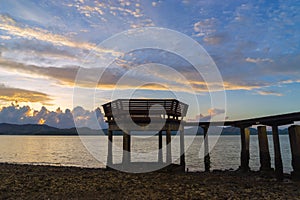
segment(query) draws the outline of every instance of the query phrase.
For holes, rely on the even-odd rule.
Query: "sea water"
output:
[[[0,162],[15,163],[37,164],[46,165],[73,166],[95,168],[105,167],[107,154],[107,136],[86,136],[82,139],[78,136],[0,136]],[[240,164],[240,136],[210,136],[210,145],[211,169],[237,169]],[[131,141],[132,161],[146,162],[157,162],[158,136],[132,136]],[[203,140],[203,136],[185,136],[186,166],[191,171],[204,171],[204,162],[203,155],[200,151]],[[281,150],[284,170],[287,174],[292,171],[291,162],[291,153],[288,135],[280,135]],[[258,139],[256,135],[250,136],[250,168],[254,170],[259,170],[259,158]],[[114,163],[120,163],[122,159],[122,136],[113,136],[113,159]],[[179,137],[172,136],[172,158],[174,163],[179,163],[179,151],[180,153]],[[274,158],[272,137],[268,136],[272,167],[274,167]],[[166,156],[165,143],[165,137],[163,137],[163,153],[164,161]],[[216,142],[213,146],[214,140]]]

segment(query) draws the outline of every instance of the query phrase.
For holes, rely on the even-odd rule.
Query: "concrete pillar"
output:
[[[127,133],[123,131],[123,158],[122,163],[127,164],[129,164],[131,160],[130,148],[131,146],[131,138],[130,133]]]
[[[172,163],[172,159],[171,146],[171,130],[169,126],[168,127],[166,133],[166,146],[167,144],[166,153],[166,160],[167,164],[171,164]]]
[[[158,158],[158,162],[161,163],[163,162],[163,158],[162,145],[162,131],[159,131],[159,145]]]
[[[204,157],[205,171],[208,172],[210,171],[210,158],[209,151],[208,136],[208,127],[206,126],[201,127],[203,128],[204,134]]]
[[[184,128],[182,125],[180,128],[180,165],[182,166],[183,170],[184,172],[185,170],[185,153],[184,138]]]
[[[241,136],[241,164],[240,169],[243,171],[248,171],[250,170],[249,163],[250,156],[249,151],[250,133],[250,132],[249,128],[242,127],[240,128]]]
[[[292,156],[292,162],[293,172],[291,173],[292,177],[293,178],[300,179],[300,126],[298,125],[294,125],[288,128],[289,132],[290,144]]]
[[[271,165],[270,153],[269,152],[268,140],[266,126],[259,126],[258,129],[258,135],[259,147],[260,165],[260,170],[263,171],[268,171],[272,170]]]
[[[272,129],[273,141],[274,145],[275,167],[275,172],[277,180],[283,180],[283,167],[281,153],[280,147],[280,143],[278,131],[278,126],[274,125],[273,124]]]
[[[108,130],[108,147],[107,162],[107,166],[110,167],[112,165],[113,161],[113,154],[112,149],[113,135],[113,131],[109,129]]]

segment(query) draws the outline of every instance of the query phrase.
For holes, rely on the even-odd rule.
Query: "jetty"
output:
[[[168,166],[172,164],[171,139],[171,131],[179,131],[180,135],[180,160],[179,169],[185,171],[184,126],[192,126],[201,127],[204,132],[204,145],[205,151],[204,156],[205,171],[210,171],[210,162],[208,138],[208,130],[210,126],[230,126],[240,128],[241,144],[240,166],[239,170],[247,173],[250,169],[249,165],[250,155],[249,151],[250,131],[250,127],[257,125],[258,133],[260,164],[260,171],[267,172],[275,171],[276,177],[279,181],[283,179],[283,168],[280,144],[279,131],[278,127],[284,125],[291,125],[288,129],[289,133],[290,145],[292,158],[291,162],[293,169],[291,176],[296,179],[300,179],[300,125],[294,125],[294,122],[300,121],[300,112],[277,115],[233,121],[207,122],[189,122],[183,121],[188,109],[188,105],[175,99],[118,99],[102,105],[105,113],[105,118],[108,125],[108,147],[107,166],[114,166],[113,161],[113,154],[112,150],[113,134],[114,131],[123,131],[123,155],[121,164],[125,169],[132,166],[130,153],[131,141],[131,131],[146,131],[157,130],[157,127],[161,127],[158,133],[159,146],[157,166]],[[271,168],[271,161],[267,133],[267,126],[272,127],[272,133],[274,149],[274,162],[275,170]],[[166,163],[163,163],[162,146],[162,142],[163,130],[166,134]]]
[[[185,170],[184,136],[184,127],[181,123],[187,112],[188,105],[175,99],[119,99],[102,105],[105,113],[106,122],[108,123],[108,148],[107,167],[113,166],[117,167],[118,164],[113,164],[113,154],[112,150],[113,136],[114,131],[123,131],[123,154],[121,166],[124,171],[128,170],[133,167],[138,170],[139,167],[144,169],[148,167],[151,169],[155,168],[159,169],[163,167],[171,166],[177,166],[172,164],[171,139],[171,132],[180,130],[180,165],[178,166],[181,170]],[[157,131],[159,126],[160,128],[158,134],[159,144],[158,159],[158,163],[135,163],[131,162],[131,131]],[[166,141],[166,163],[163,163],[162,147],[163,147],[162,141],[163,131],[165,131]]]

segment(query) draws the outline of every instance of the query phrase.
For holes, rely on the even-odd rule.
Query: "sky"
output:
[[[121,96],[129,93],[140,80],[148,81],[149,85],[144,85],[135,91],[135,96],[143,98],[173,98],[175,90],[183,101],[190,105],[187,119],[194,120],[221,113],[225,113],[227,119],[233,120],[300,111],[299,101],[300,97],[300,1],[265,1],[261,0],[245,1],[230,0],[226,1],[213,0],[207,1],[198,0],[142,1],[137,0],[101,1],[79,0],[75,1],[21,0],[12,1],[0,0],[0,122],[15,123],[43,123],[58,127],[71,127],[70,114],[79,111],[85,116],[77,120],[84,126],[88,126],[90,116],[99,115],[100,110],[94,110],[112,99],[114,92],[118,91]],[[226,106],[222,108],[212,106],[210,94],[218,91],[209,91],[203,77],[195,76],[195,71],[188,61],[170,52],[153,49],[146,49],[120,54],[114,50],[97,46],[102,42],[115,35],[127,30],[148,27],[158,27],[176,31],[190,37],[203,47],[213,60],[222,78],[226,96]],[[75,79],[79,70],[85,70],[90,74],[96,74],[96,69],[83,62],[92,52],[105,59],[111,56],[117,57],[111,65],[107,67],[100,82],[95,85],[88,77],[83,83],[77,84]],[[175,77],[161,72],[158,64],[169,66],[185,78]],[[76,97],[78,101],[74,104],[74,86],[87,91]],[[128,80],[115,87],[125,74]],[[198,108],[190,99],[195,97],[199,103]],[[92,104],[85,104],[87,97],[94,100]],[[133,70],[142,65],[142,70]]]

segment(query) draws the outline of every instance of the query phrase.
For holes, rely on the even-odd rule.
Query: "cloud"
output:
[[[229,36],[228,38],[227,34],[223,33],[218,33],[216,34],[210,35],[203,38],[203,41],[209,44],[214,45],[218,45],[225,42],[229,41]]]
[[[83,2],[77,2],[73,4],[71,3],[67,4],[67,6],[71,7],[75,7],[80,13],[85,15],[86,17],[90,17],[93,15],[98,14],[102,16],[109,13],[115,16],[117,13],[115,12],[120,12],[117,14],[125,16],[130,15],[134,17],[138,18],[143,16],[139,8],[141,4],[135,3],[130,3],[129,1],[125,2],[126,1],[120,1],[120,3],[115,4],[112,2],[107,3],[101,2],[94,2],[93,4],[89,5],[88,6],[86,2],[82,1]]]
[[[97,84],[98,79],[100,78],[99,75],[103,68],[81,68],[77,66],[55,67],[42,67],[34,65],[28,65],[21,63],[16,62],[3,59],[0,58],[0,68],[6,69],[8,71],[13,71],[21,73],[25,73],[38,76],[39,77],[44,77],[49,78],[52,80],[57,80],[58,84],[69,86],[73,86],[76,80],[76,76],[79,69],[85,76],[77,80],[77,86],[85,87],[89,88],[90,87],[94,87],[98,85],[104,89],[106,88],[113,89],[115,84],[124,73],[121,69],[111,68],[104,73],[100,83]]]
[[[12,38],[10,36],[6,35],[0,35],[0,39],[3,40],[10,40]]]
[[[299,82],[298,81],[288,80],[282,80],[284,81],[280,81],[279,84],[290,84],[295,82]]]
[[[231,81],[225,81],[221,83],[210,83],[212,89],[213,87],[214,91],[215,91],[228,90],[226,91],[243,90],[250,90],[257,89],[270,86],[269,84],[261,83],[242,83],[238,83]],[[207,91],[207,83],[203,81],[191,81],[191,85],[192,84],[194,88],[198,88],[199,91]]]
[[[202,20],[195,23],[193,28],[196,33],[196,36],[204,36],[212,34],[216,32],[216,28],[217,20],[216,18],[211,18],[203,20]]]
[[[225,112],[225,110],[223,109],[214,108],[210,108],[208,111],[209,115],[212,116],[219,115],[220,114],[224,114]]]
[[[4,24],[16,24],[16,21],[9,15],[7,14],[3,15],[5,14],[1,14],[0,17],[1,22]]]
[[[100,109],[98,108],[93,111],[88,111],[81,107],[75,107],[72,112],[74,121],[76,122],[76,126],[79,127],[88,127],[92,129],[99,129],[98,125],[99,126],[102,128],[107,128],[107,124],[104,122],[104,118],[102,113]],[[97,120],[99,124],[95,124],[93,118]]]
[[[102,128],[108,128],[104,120],[103,115],[100,109],[98,108],[92,111],[85,110],[81,107],[77,107],[72,110],[68,109],[63,111],[59,108],[55,111],[49,111],[44,105],[39,111],[33,109],[28,106],[23,106],[21,107],[15,104],[10,105],[12,106],[3,107],[0,111],[0,123],[23,124],[45,124],[53,127],[62,128],[70,128],[75,127],[74,121],[75,119],[77,127],[87,127],[93,129],[99,129],[99,125]],[[95,124],[93,119],[97,119],[98,123],[99,124]]]
[[[40,5],[34,2],[28,1],[24,2],[14,1],[7,1],[9,2],[5,2],[7,7],[8,5],[18,11],[17,12],[13,14],[19,18],[23,20],[31,21],[37,23],[50,26],[56,25],[58,24],[56,19],[58,18],[54,16],[49,13],[49,10],[43,9],[43,6]]]
[[[120,56],[120,52],[116,52],[112,50],[108,49],[100,48],[96,45],[92,43],[83,42],[75,41],[65,36],[57,34],[52,33],[46,30],[39,28],[30,28],[26,26],[24,26],[24,27],[17,23],[10,17],[6,15],[0,15],[0,24],[1,22],[0,30],[6,31],[7,33],[8,34],[31,40],[34,39],[50,43],[57,46],[65,46],[67,47],[88,50],[93,50],[99,53],[105,53]]]
[[[58,67],[66,65],[70,66],[71,65],[79,65],[80,61],[80,57],[77,57],[66,51],[62,51],[54,49],[48,48],[48,46],[40,45],[33,42],[32,45],[36,44],[36,48],[26,45],[28,44],[24,44],[24,46],[19,47],[14,47],[17,49],[13,50],[4,50],[0,56],[1,61],[1,57],[6,60],[10,60],[17,63],[23,63],[28,65],[49,66],[54,66]]]
[[[81,2],[79,1],[72,3],[65,4],[69,7],[74,7],[80,14],[87,18],[87,22],[91,24],[91,26],[98,26],[99,22],[94,19],[100,19],[102,23],[106,24],[111,30],[111,24],[114,24],[116,21],[121,22],[118,26],[121,30],[128,29],[128,24],[131,28],[135,28],[149,26],[155,26],[151,18],[146,16],[143,11],[144,11],[140,3],[132,1],[122,0],[118,2],[111,1],[105,2],[97,2],[99,1],[91,2]],[[123,28],[120,27],[125,27]]]
[[[291,53],[289,54],[284,55],[277,57],[278,58],[274,59],[274,62],[268,62],[262,63],[259,70],[263,72],[263,73],[275,75],[289,75],[290,77],[294,77],[293,76],[298,79],[299,79],[299,72],[300,54],[298,53]]]
[[[33,102],[31,103],[39,102],[45,105],[52,105],[48,102],[52,100],[47,94],[40,92],[23,89],[18,88],[14,88],[8,87],[3,84],[0,84],[0,101],[13,102],[15,101],[20,102]]]
[[[245,60],[246,62],[255,63],[268,62],[272,62],[270,63],[275,62],[271,59],[267,58],[253,58],[247,57]]]
[[[196,115],[194,119],[188,119],[188,121],[194,121],[199,122],[199,121],[203,122],[207,122],[212,120],[213,118],[221,115],[222,118],[223,114],[225,114],[225,110],[223,109],[213,108],[208,109],[208,114],[206,115],[202,114]],[[225,119],[228,119],[228,117],[225,117]]]
[[[257,91],[257,94],[265,96],[269,95],[274,96],[283,96],[283,94],[275,91],[269,90],[261,90]]]
[[[246,82],[242,84],[240,83],[228,82],[224,82],[225,91],[226,90],[251,90],[260,88],[265,87],[269,86],[267,85],[269,84],[262,83],[258,84],[257,82],[257,84],[253,83],[246,83]]]
[[[5,69],[9,71],[14,71],[24,73],[41,76],[45,77],[54,78],[63,82],[65,82],[71,84],[74,82],[78,68],[72,67],[63,68],[51,67],[41,67],[33,65],[25,65],[25,64],[7,60],[3,59],[0,58],[0,67]]]
[[[178,78],[174,79],[172,74],[168,74],[157,71],[154,67],[145,70],[128,73],[129,69],[121,63],[121,67],[114,67],[106,69],[102,76],[101,80],[98,84],[97,82],[102,69],[96,68],[79,68],[78,66],[60,67],[42,67],[34,65],[27,65],[3,59],[0,58],[0,67],[9,71],[14,71],[49,78],[52,80],[56,80],[59,84],[69,86],[74,86],[77,73],[79,69],[86,76],[77,80],[77,86],[89,88],[93,88],[96,86],[100,89],[106,90],[123,89],[129,89],[136,86],[138,83],[143,85],[138,89],[151,90],[166,91],[170,89],[185,92],[195,92],[197,93],[208,92],[208,84],[204,81],[198,81],[196,76],[192,76],[191,72],[182,72],[186,79]],[[252,90],[270,86],[270,84],[262,83],[240,83],[225,81],[220,83],[210,83],[211,92],[226,90]],[[125,73],[127,73],[125,83],[124,81],[115,89],[116,85]],[[189,85],[194,90],[190,91]]]

